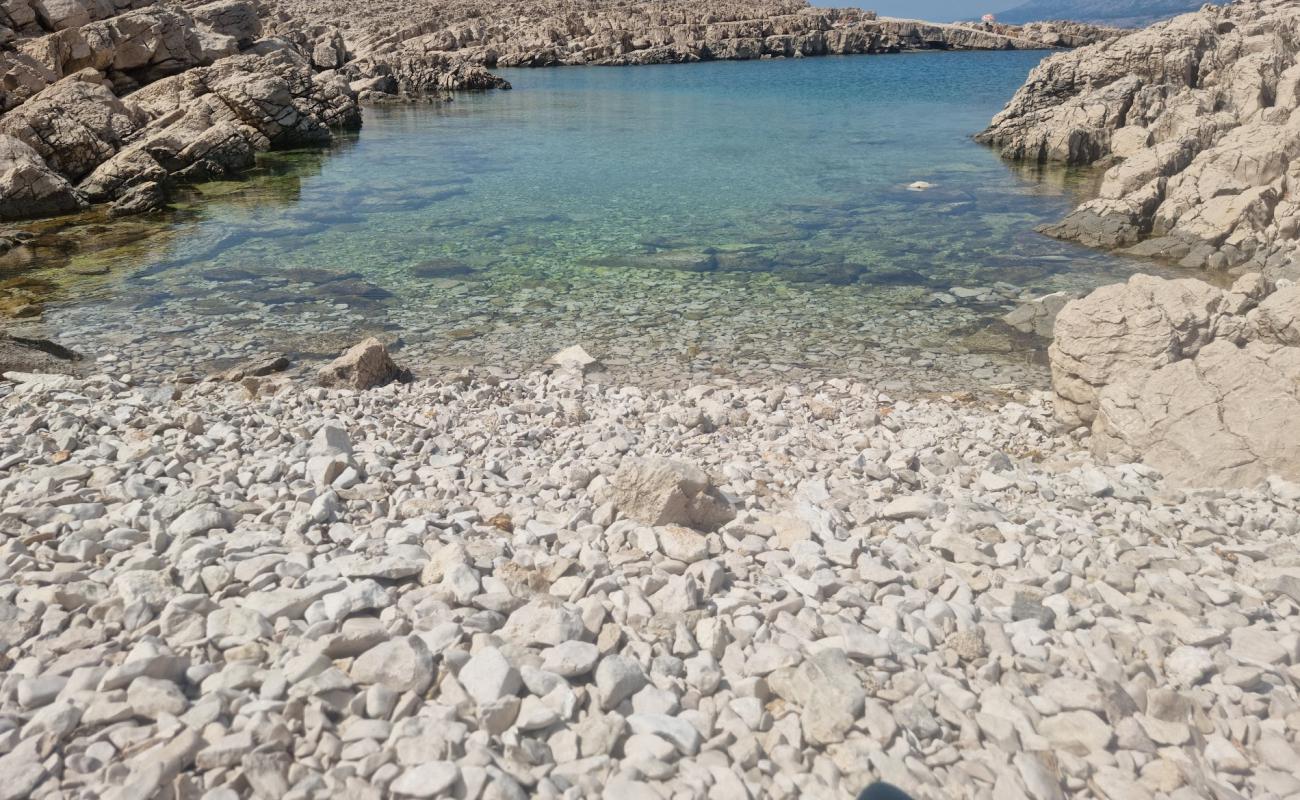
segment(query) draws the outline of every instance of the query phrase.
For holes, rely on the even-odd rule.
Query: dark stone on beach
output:
[[[215,379],[229,381],[239,381],[248,377],[263,377],[283,371],[289,368],[291,361],[286,355],[265,355],[242,363],[215,375]]]
[[[46,339],[18,337],[0,333],[0,374],[7,372],[47,373],[73,374],[75,370],[73,365],[82,359],[81,355],[68,348]]]
[[[1013,621],[1019,621],[1032,619],[1038,621],[1041,629],[1048,630],[1054,628],[1056,615],[1054,611],[1028,595],[1023,593],[1019,593],[1014,596],[1011,612]]]

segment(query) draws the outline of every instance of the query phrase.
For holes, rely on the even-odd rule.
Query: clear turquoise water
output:
[[[454,102],[368,108],[363,132],[324,153],[275,154],[251,182],[212,185],[160,223],[127,222],[68,237],[78,242],[59,269],[109,274],[70,282],[64,274],[46,316],[53,323],[129,335],[150,324],[174,331],[189,361],[276,346],[321,355],[363,330],[399,337],[410,358],[441,365],[484,363],[521,369],[577,342],[632,376],[682,381],[708,374],[841,374],[927,388],[947,388],[950,376],[988,382],[1040,380],[1031,345],[989,341],[979,332],[1017,293],[1090,288],[1131,273],[1134,263],[1040,237],[1033,226],[1062,217],[1086,185],[1087,175],[1019,172],[970,139],[1009,98],[1042,53],[935,53],[681,66],[506,71],[514,91],[458,96]],[[938,298],[945,289],[996,286],[1000,299]],[[915,180],[934,184],[923,193],[906,189]]]

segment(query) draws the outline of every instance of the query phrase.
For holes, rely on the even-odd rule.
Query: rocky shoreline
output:
[[[486,70],[495,66],[614,65],[895,52],[925,49],[1016,49],[1070,46],[1115,35],[1111,30],[1065,22],[1020,27],[949,25],[886,19],[855,9],[817,9],[802,3],[735,3],[716,6],[594,4],[583,12],[542,3],[486,12],[475,4],[381,10],[358,21],[351,5],[284,2],[272,7],[241,0],[165,4],[159,0],[138,0],[108,5],[72,0],[6,0],[0,8],[0,221],[68,214],[96,203],[113,203],[114,215],[146,213],[164,206],[176,186],[235,175],[251,167],[257,152],[328,143],[332,132],[360,127],[359,102],[426,96],[450,90],[509,88],[509,83]]]
[[[1062,223],[1044,229],[1049,235],[1191,267],[1242,274],[1259,271],[1271,278],[1300,279],[1300,214],[1297,210],[1295,156],[1300,150],[1295,113],[1300,102],[1300,10],[1292,3],[1273,0],[1246,0],[1203,9],[1113,40],[1050,57],[1034,71],[1022,89],[979,138],[1012,159],[1108,167],[1096,198],[1083,204]]]
[[[51,343],[0,336],[0,798],[201,798],[841,798],[880,778],[925,798],[1157,800],[1297,796],[1300,778],[1300,288],[1270,260],[1226,287],[1141,276],[1075,300],[1056,294],[1030,303],[1007,322],[1051,338],[1052,393],[1011,386],[999,404],[962,392],[927,398],[891,394],[869,380],[702,379],[674,392],[614,379],[578,342],[524,373],[474,368],[434,379],[404,370],[404,354],[369,338],[310,373],[269,351],[200,381],[168,380],[111,351],[75,355]],[[69,68],[0,119],[10,150],[51,200],[115,199],[124,212],[152,205],[147,186],[236,171],[255,151],[285,143],[320,143],[352,121],[364,82],[402,70],[349,79],[344,33],[307,27],[258,39],[238,1],[222,7],[114,9],[113,30],[166,13],[174,37],[120,39],[105,72],[89,72],[77,50],[54,47],[104,20],[78,19],[43,45]],[[994,125],[1008,155],[1065,157],[1125,140],[1127,125],[1058,139],[1056,125],[1099,106],[1044,103],[1034,81]],[[1059,76],[1102,53],[1131,52],[1124,36],[1075,61],[1068,53],[1035,74]],[[74,145],[42,153],[22,135],[53,130]],[[991,303],[1012,295],[986,287],[960,292]],[[197,53],[195,63],[169,77],[177,52]],[[216,45],[241,50],[205,64]]]

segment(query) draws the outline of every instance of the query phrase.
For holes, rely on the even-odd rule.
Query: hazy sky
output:
[[[886,16],[917,18],[933,21],[949,21],[980,16],[985,13],[995,13],[1018,5],[1020,0],[874,0],[866,0],[851,4],[866,8],[871,8]]]

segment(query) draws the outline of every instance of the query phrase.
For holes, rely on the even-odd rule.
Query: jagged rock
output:
[[[36,151],[24,142],[12,136],[0,134],[0,219],[15,219],[75,212],[85,206],[85,200],[65,178],[47,166]]]
[[[10,50],[0,50],[0,113],[7,111],[20,105],[57,80],[59,76],[52,70],[24,53]]]
[[[625,456],[613,480],[615,506],[625,515],[644,523],[655,526],[678,525],[708,531],[716,530],[735,516],[726,500],[718,493],[705,473],[696,467],[682,462],[657,457],[645,458]]]
[[[1300,7],[1283,0],[1245,0],[1211,7],[1130,34],[1045,60],[979,139],[1000,149],[1006,158],[1079,164],[1110,163],[1096,199],[1085,202],[1063,222],[1043,229],[1051,235],[1103,248],[1131,248],[1135,254],[1168,258],[1186,266],[1263,272],[1271,277],[1300,278],[1300,200],[1296,196],[1300,151],[1300,120],[1294,113],[1300,105]]]
[[[341,75],[313,74],[303,58],[290,50],[278,50],[266,56],[241,55],[152,84],[131,96],[132,103],[152,120],[130,145],[102,164],[79,186],[91,201],[112,200],[138,181],[203,180],[233,175],[253,164],[255,153],[273,148],[323,144],[329,140],[331,128],[356,127],[361,123],[355,95]]]
[[[40,155],[49,167],[71,181],[77,181],[120,150],[126,142],[145,122],[144,115],[115,96],[95,70],[85,70],[52,84],[23,105],[0,118],[0,133],[22,140]]]
[[[167,199],[165,190],[159,182],[153,181],[147,181],[135,185],[127,191],[112,204],[109,211],[110,216],[116,217],[138,215],[161,210],[166,207]]]
[[[216,33],[233,38],[240,49],[249,47],[261,35],[262,27],[256,8],[253,3],[246,0],[216,0],[201,5],[193,6],[188,9],[194,20]]]
[[[129,74],[143,83],[205,63],[198,30],[189,14],[182,10],[151,6],[78,27],[70,28],[24,43],[21,50],[59,75],[67,76],[88,68]]]
[[[409,378],[409,373],[395,364],[382,342],[372,337],[361,342],[321,369],[318,374],[319,384],[329,387],[343,387],[362,390]]]
[[[331,28],[323,34],[317,37],[311,48],[309,56],[314,67],[323,70],[337,69],[343,66],[347,60],[347,47],[342,33],[335,28]]]

